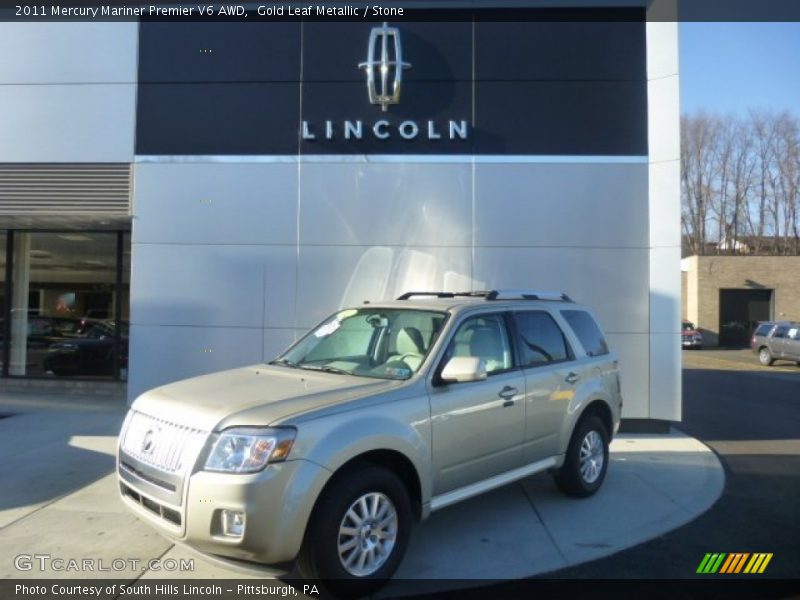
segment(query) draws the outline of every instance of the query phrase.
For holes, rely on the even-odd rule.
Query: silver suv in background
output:
[[[793,361],[800,367],[800,323],[791,321],[782,321],[778,322],[766,322],[759,324],[751,339],[751,350],[758,355],[761,365],[771,366],[775,360],[782,360]]]
[[[120,434],[117,467],[121,496],[128,507],[166,536],[218,557],[273,565],[297,562],[303,576],[322,579],[333,593],[367,594],[393,575],[403,556],[413,523],[442,508],[541,471],[550,471],[562,492],[575,497],[589,497],[602,486],[609,463],[609,442],[618,429],[622,405],[618,364],[590,310],[559,293],[489,291],[457,293],[409,293],[392,302],[368,303],[336,312],[272,362],[181,381],[146,392],[133,403]]]

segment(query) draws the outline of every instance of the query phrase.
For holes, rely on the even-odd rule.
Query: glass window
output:
[[[758,327],[753,335],[760,336],[766,336],[769,332],[773,325],[768,323],[758,325]]]
[[[489,375],[509,369],[513,367],[511,348],[504,320],[501,314],[483,315],[470,318],[460,325],[449,346],[446,355],[447,360],[453,356],[460,356],[479,357],[484,361],[486,370]]]
[[[525,366],[534,366],[554,362],[568,360],[570,354],[564,334],[550,315],[542,311],[527,311],[514,314],[515,320],[520,338],[522,349],[521,363]]]
[[[584,311],[578,310],[565,310],[560,312],[570,325],[589,356],[598,356],[610,353],[609,349],[601,331],[590,314]]]
[[[438,335],[445,318],[444,313],[416,310],[368,308],[342,310],[328,319],[307,335],[280,357],[271,363],[288,367],[387,379],[406,379],[419,369]]]
[[[787,326],[778,326],[773,335],[774,338],[782,338],[786,337],[787,332],[790,328]]]
[[[800,339],[800,328],[796,327],[791,327],[793,328],[790,328],[787,335],[788,339],[795,340],[796,340]]]
[[[110,378],[115,377],[123,361],[115,337],[117,302],[127,305],[127,283],[123,295],[117,286],[118,232],[94,233],[75,231],[53,232],[34,232],[14,231],[12,271],[13,281],[13,296],[11,300],[11,343],[8,374],[16,376],[72,376]],[[124,352],[126,364],[127,351],[125,347]]]

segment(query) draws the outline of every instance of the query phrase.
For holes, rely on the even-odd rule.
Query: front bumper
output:
[[[118,478],[123,502],[135,513],[168,538],[185,544],[203,553],[265,564],[278,564],[292,561],[300,550],[307,523],[315,502],[330,474],[328,470],[306,460],[293,460],[270,465],[261,472],[252,474],[234,474],[197,471],[188,476],[180,487],[184,491],[178,503],[168,501],[170,496],[158,493],[159,484],[143,473],[135,473],[118,463]],[[222,529],[222,510],[238,511],[245,515],[245,526],[242,537],[225,536]]]

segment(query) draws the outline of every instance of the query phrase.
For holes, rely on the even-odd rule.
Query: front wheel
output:
[[[403,482],[392,472],[379,466],[367,465],[356,469],[352,469],[338,477],[324,493],[312,515],[298,561],[299,572],[306,578],[323,580],[325,586],[335,595],[362,596],[377,590],[392,576],[402,560],[409,537],[412,515],[410,500]]]
[[[575,428],[566,453],[564,465],[556,472],[555,481],[560,490],[566,494],[575,497],[587,497],[593,495],[601,486],[605,477],[609,461],[608,434],[602,422],[598,417],[593,415],[581,420]]]
[[[767,366],[771,366],[774,362],[774,360],[769,349],[766,347],[762,347],[759,352],[759,360],[762,365]]]

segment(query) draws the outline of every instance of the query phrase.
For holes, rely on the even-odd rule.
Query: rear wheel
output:
[[[771,354],[770,350],[766,347],[762,347],[759,352],[759,360],[762,365],[766,366],[770,366],[774,363],[774,359]]]
[[[408,541],[412,517],[411,504],[404,484],[394,473],[382,467],[370,464],[349,470],[338,477],[324,493],[313,513],[298,561],[298,566],[302,575],[310,579],[320,579],[332,593],[347,595],[366,595],[381,587],[393,574],[401,562]]]
[[[555,473],[555,481],[560,490],[566,494],[575,497],[587,497],[592,495],[599,489],[603,482],[607,471],[609,456],[608,443],[608,434],[601,420],[597,416],[593,415],[582,419],[575,428],[566,453],[564,465]]]

